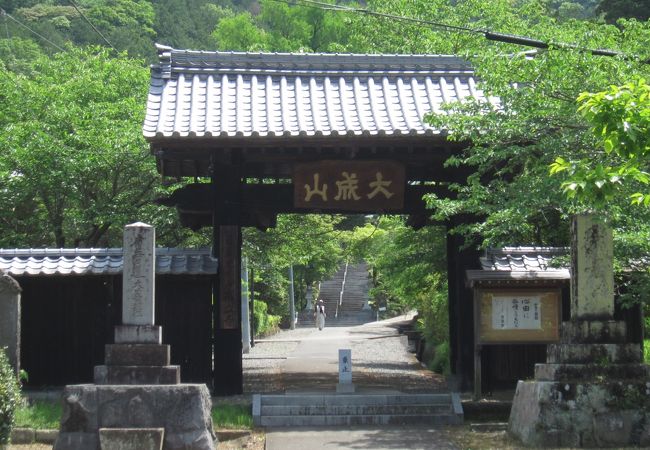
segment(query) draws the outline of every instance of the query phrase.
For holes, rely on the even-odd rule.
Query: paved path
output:
[[[350,450],[369,449],[373,450],[420,449],[461,450],[454,444],[437,428],[392,426],[390,427],[378,427],[335,429],[331,428],[282,430],[278,429],[266,431],[266,450],[322,450],[327,449]]]
[[[334,392],[338,379],[338,348],[348,348],[352,350],[353,381],[358,391],[425,392],[445,391],[446,387],[443,377],[424,369],[412,354],[408,352],[406,337],[398,333],[398,326],[411,320],[413,316],[402,316],[391,320],[350,327],[326,327],[322,332],[315,328],[284,331],[272,337],[258,341],[250,353],[244,357],[246,387],[248,392]],[[266,450],[371,449],[459,449],[439,429],[419,426],[384,426],[380,427],[267,429],[266,440]]]
[[[338,381],[338,348],[348,348],[352,350],[353,383],[361,389],[399,390],[403,392],[433,392],[447,389],[444,378],[423,368],[412,353],[407,352],[407,337],[398,333],[398,326],[412,320],[412,314],[384,321],[349,327],[326,327],[321,331],[315,328],[306,328],[283,331],[271,337],[257,341],[250,353],[244,356],[245,391],[251,393],[290,392],[310,390],[334,390]]]

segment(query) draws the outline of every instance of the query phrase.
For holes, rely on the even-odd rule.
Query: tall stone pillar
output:
[[[20,366],[21,300],[21,289],[18,283],[10,276],[0,271],[0,349],[6,347],[7,355],[10,363],[18,376]]]
[[[115,327],[115,344],[162,344],[162,332],[161,327],[155,325],[155,289],[154,285],[155,275],[155,231],[152,226],[142,223],[136,223],[125,226],[123,244],[124,259],[123,274],[122,314],[122,325]]]
[[[562,323],[561,342],[547,346],[547,363],[535,365],[535,381],[519,381],[513,402],[508,429],[511,434],[528,446],[551,447],[620,447],[650,444],[650,414],[648,388],[650,384],[650,367],[642,363],[642,350],[639,345],[627,343],[625,322],[613,320],[614,302],[612,240],[612,232],[606,224],[589,215],[578,215],[572,221],[572,240],[571,321]]]
[[[572,247],[571,316],[572,320],[585,320],[594,319],[611,320],[614,312],[613,241],[611,228],[591,215],[576,215],[572,223]]]

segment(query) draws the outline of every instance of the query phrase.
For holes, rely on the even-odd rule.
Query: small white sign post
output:
[[[337,386],[337,393],[351,393],[355,391],[355,387],[352,381],[352,372],[351,349],[339,349],[339,382]]]

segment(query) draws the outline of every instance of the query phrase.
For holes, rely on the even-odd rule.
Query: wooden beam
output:
[[[241,226],[251,226],[264,229],[274,226],[277,214],[288,213],[352,213],[351,211],[341,210],[320,211],[293,207],[293,184],[241,184],[240,195],[227,196],[223,195],[215,199],[216,192],[210,183],[195,183],[176,190],[169,197],[157,199],[158,204],[177,207],[181,220],[181,224],[195,230],[213,224],[226,224],[235,222]],[[431,214],[422,198],[426,194],[433,193],[440,197],[451,197],[455,194],[442,185],[408,185],[405,191],[404,208],[399,211],[391,211],[395,214],[407,214],[419,216],[426,216]],[[369,210],[368,213],[381,213],[381,210]],[[423,222],[419,220],[413,224]]]

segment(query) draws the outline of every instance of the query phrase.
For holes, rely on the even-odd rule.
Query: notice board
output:
[[[476,334],[478,344],[540,343],[559,342],[559,328],[561,320],[561,293],[559,289],[522,290],[501,289],[479,289],[476,293],[474,310],[475,314]]]

